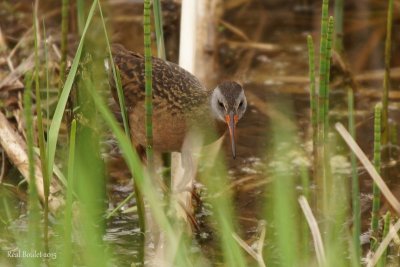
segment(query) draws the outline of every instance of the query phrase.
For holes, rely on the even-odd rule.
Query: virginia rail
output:
[[[243,88],[240,84],[232,81],[223,82],[211,91],[205,89],[196,77],[176,64],[153,57],[152,61],[153,69],[153,140],[154,150],[161,152],[181,151],[186,134],[192,129],[201,134],[205,139],[205,143],[209,143],[220,137],[228,129],[229,131],[233,157],[236,158],[235,132],[236,125],[246,111],[247,103]],[[145,112],[144,105],[145,97],[144,56],[127,50],[121,45],[115,43],[112,47],[113,60],[121,75],[121,82],[128,111],[132,138],[135,144],[145,147],[146,143],[145,128]],[[112,83],[114,99],[116,95],[114,80],[110,74],[110,82]],[[215,129],[218,135],[208,134]]]

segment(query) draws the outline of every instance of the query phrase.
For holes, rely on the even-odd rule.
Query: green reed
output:
[[[319,71],[319,86],[317,114],[318,122],[317,163],[316,177],[319,177],[319,184],[321,191],[322,199],[322,207],[327,207],[328,191],[329,161],[327,148],[329,123],[328,119],[329,99],[329,92],[330,50],[331,45],[330,44],[331,37],[328,35],[332,33],[333,19],[328,19],[329,0],[324,0],[322,4],[321,29],[320,46]]]
[[[380,198],[381,193],[379,188],[374,181],[373,186],[373,202],[371,216],[371,232],[372,230],[370,246],[371,251],[375,251],[377,247],[378,243],[379,220]],[[382,117],[382,104],[378,103],[375,107],[374,120],[374,166],[379,174],[381,170],[381,137],[382,131],[381,133]]]
[[[201,175],[201,180],[207,187],[211,196],[206,201],[210,203],[214,210],[211,221],[216,224],[216,233],[218,237],[226,266],[247,266],[245,260],[242,249],[240,247],[233,237],[233,233],[237,233],[237,229],[232,200],[232,190],[229,190],[221,192],[221,189],[228,188],[228,179],[226,165],[222,158],[222,154],[218,151],[215,155],[208,151],[203,151],[203,157],[200,161],[200,168],[204,170]]]
[[[130,171],[135,178],[135,181],[138,185],[140,190],[145,193],[151,211],[157,223],[165,232],[168,243],[172,249],[177,246],[178,242],[177,228],[173,228],[168,219],[163,208],[160,204],[160,199],[149,178],[145,174],[139,157],[133,148],[130,140],[120,128],[118,123],[113,115],[109,110],[107,106],[96,90],[90,90],[91,95],[99,112],[104,120],[105,124],[111,129],[115,136],[122,151],[122,155],[124,158]],[[177,256],[177,262],[181,262],[189,257],[186,250],[181,250]],[[178,266],[188,266],[186,265],[177,265]],[[93,86],[88,88],[94,88]]]
[[[24,106],[24,114],[26,126],[27,146],[27,150],[29,169],[29,181],[28,218],[28,235],[23,238],[20,236],[22,242],[21,247],[27,251],[33,251],[38,250],[42,247],[40,242],[41,238],[41,231],[38,222],[40,222],[40,208],[39,199],[36,186],[35,169],[36,163],[34,153],[34,132],[32,108],[32,100],[31,96],[32,92],[32,84],[34,77],[32,77],[30,73],[27,73],[25,80],[25,88],[23,100]],[[32,258],[26,257],[22,259],[25,266],[40,266],[40,258]]]
[[[339,53],[343,53],[343,37],[344,17],[344,0],[335,0],[334,3],[334,10],[335,30],[334,49]]]
[[[76,0],[77,15],[77,19],[78,31],[80,37],[82,35],[85,24],[85,1],[83,0]]]
[[[64,267],[72,266],[73,261],[72,238],[73,230],[72,232],[73,214],[73,202],[74,180],[75,156],[76,132],[76,128],[77,124],[75,119],[71,122],[71,126],[69,142],[68,167],[68,173],[67,171],[68,178],[68,182],[66,200],[65,206],[64,221],[64,231],[62,261]]]
[[[53,168],[59,132],[67,101],[73,85],[82,53],[83,46],[85,37],[90,24],[93,17],[96,6],[97,0],[93,1],[93,2],[89,12],[83,32],[74,58],[69,72],[58,100],[57,104],[48,133],[48,172],[48,176],[51,177]]]
[[[165,61],[166,59],[165,44],[164,39],[163,26],[162,13],[162,9],[160,0],[154,0],[153,3],[154,23],[156,36],[157,52],[158,50],[157,56]],[[162,174],[164,183],[168,187],[171,183],[171,153],[166,152],[162,154],[162,159],[164,170]],[[168,195],[167,197],[168,192],[165,192],[166,196],[166,202],[168,202]]]
[[[62,0],[62,7],[61,14],[62,12],[61,25],[61,54],[60,75],[60,81],[61,83],[64,79],[66,69],[68,48],[68,42],[69,10],[69,0]]]
[[[360,237],[361,233],[361,219],[360,198],[359,179],[357,169],[357,160],[355,154],[351,152],[350,156],[352,176],[352,202],[353,224],[353,237],[354,259],[356,259],[356,265],[360,267],[361,251]],[[349,131],[354,140],[356,140],[356,132],[354,114],[354,94],[352,88],[348,88],[347,92],[348,94],[348,125]]]
[[[153,133],[152,116],[153,112],[152,93],[152,62],[151,39],[151,30],[150,9],[151,5],[150,0],[144,0],[144,40],[145,62],[145,108],[146,140],[146,153],[148,165],[150,172],[154,171],[153,146]]]
[[[384,221],[383,231],[382,236],[382,240],[388,235],[390,228],[391,218],[391,214],[389,210],[385,215],[383,219]],[[378,267],[384,267],[388,265],[386,265],[388,250],[388,248],[386,248],[377,264]]]
[[[382,107],[382,145],[385,146],[389,143],[389,110],[388,105],[389,101],[390,79],[390,72],[391,50],[392,35],[393,13],[393,0],[388,0],[387,23],[386,29],[385,52],[385,71],[383,84]],[[384,158],[385,161],[389,160],[388,158]]]
[[[109,55],[109,61],[112,69],[114,81],[116,88],[118,96],[119,104],[122,116],[125,133],[130,138],[129,118],[128,120],[127,108],[125,103],[125,99],[122,87],[120,74],[114,63],[107,31],[100,2],[98,2],[98,7],[103,28],[104,34]],[[144,234],[146,232],[145,221],[145,211],[143,195],[134,179],[133,185],[134,187],[136,203],[137,203],[138,215],[140,231]],[[143,248],[140,254],[143,255],[144,245],[144,235],[141,236],[143,237],[140,241]],[[119,209],[125,201],[123,201],[117,208],[108,215],[108,217],[112,215],[115,211]]]
[[[273,145],[271,153],[271,158],[275,163],[271,170],[272,184],[268,184],[267,192],[271,194],[272,198],[265,207],[266,220],[269,225],[273,225],[274,228],[267,228],[267,243],[275,247],[266,249],[266,263],[278,261],[280,266],[296,266],[300,259],[300,253],[299,248],[300,244],[300,226],[302,225],[297,223],[299,219],[299,206],[297,203],[295,188],[295,178],[288,155],[297,149],[296,144],[295,128],[291,125],[288,125],[277,119],[273,119],[272,123],[273,129],[272,133]],[[293,114],[289,108],[285,108],[284,114]],[[279,106],[290,107],[289,103],[279,103]]]
[[[330,198],[330,190],[329,190],[331,183],[331,169],[330,164],[329,141],[329,93],[330,71],[330,65],[332,42],[332,38],[334,27],[334,22],[333,17],[329,17],[328,21],[328,25],[326,39],[326,50],[323,56],[325,56],[325,68],[326,68],[324,76],[325,84],[324,102],[323,106],[324,110],[323,114],[324,118],[323,127],[323,173],[325,184],[324,202],[326,205],[328,199]]]
[[[46,131],[47,133],[49,129],[48,124],[49,126],[50,116],[49,100],[50,98],[50,86],[49,59],[48,55],[49,55],[48,51],[47,38],[45,24],[44,19],[42,25],[43,31],[44,47],[45,65],[46,75],[45,73],[46,91]],[[48,153],[48,147],[46,144],[46,153]],[[47,165],[47,161],[46,159],[46,163]]]
[[[34,35],[35,61],[35,69],[34,73],[35,87],[36,109],[37,121],[37,131],[38,139],[40,154],[40,159],[43,179],[44,201],[44,235],[45,251],[48,252],[49,226],[48,220],[49,208],[49,197],[50,179],[48,175],[47,166],[47,154],[46,143],[44,135],[42,112],[41,96],[39,78],[39,70],[40,64],[39,60],[38,35],[38,23],[36,11],[35,10],[33,18]]]
[[[98,0],[98,7],[102,24],[106,41],[107,48],[110,65],[112,72],[115,85],[118,97],[119,105],[121,112],[123,123],[124,129],[127,136],[130,137],[129,121],[128,117],[127,108],[125,103],[125,99],[124,94],[122,89],[121,80],[120,74],[114,62],[112,53],[109,39],[106,27],[102,10],[100,2]]]

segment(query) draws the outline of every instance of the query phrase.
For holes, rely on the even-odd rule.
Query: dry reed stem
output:
[[[317,257],[317,260],[319,264],[319,266],[325,266],[326,264],[326,259],[325,252],[324,248],[320,231],[316,220],[309,205],[307,200],[304,196],[300,196],[298,200],[302,210],[305,216],[311,232],[313,237],[314,245]]]
[[[34,64],[34,57],[33,52],[31,55],[16,68],[12,71],[1,81],[0,82],[0,91],[3,87],[7,86],[11,86],[15,83],[18,83],[19,78],[27,71],[33,68]]]
[[[264,43],[251,41],[243,42],[236,41],[232,41],[226,40],[228,41],[220,41],[229,45],[232,49],[241,48],[254,49],[266,52],[276,52],[281,50],[282,49],[281,46],[274,44],[268,43]]]
[[[383,180],[367,157],[351,136],[341,123],[335,123],[335,127],[344,140],[347,144],[363,165],[364,167],[370,175],[394,210],[400,215],[400,203],[389,189],[385,182]]]
[[[262,254],[262,248],[261,250],[259,249],[261,245],[261,249],[264,242],[265,234],[265,226],[264,229],[261,234],[259,241],[258,239],[258,243],[257,247],[258,247],[257,251],[256,251],[252,248],[243,240],[235,233],[232,233],[233,238],[234,238],[239,245],[252,257],[255,259],[260,267],[266,267]]]
[[[367,266],[367,267],[371,267],[375,266],[386,249],[394,237],[397,236],[397,233],[400,229],[400,220],[398,220],[394,226],[390,228],[390,231],[382,241],[379,246],[375,253],[373,254],[372,258],[368,261]]]
[[[228,30],[240,38],[244,40],[242,41],[250,41],[250,39],[242,30],[228,22],[222,19],[220,19],[219,22],[223,26]]]
[[[7,155],[9,160],[14,164],[26,180],[29,182],[28,156],[26,150],[26,143],[22,139],[19,134],[15,131],[8,121],[4,114],[0,111],[0,145],[4,150]],[[59,187],[53,178],[50,188],[49,207],[51,212],[55,212],[61,207],[63,203],[61,199],[56,198],[53,194],[59,191]],[[43,186],[43,181],[41,169],[38,162],[36,162],[35,167],[35,183],[40,200],[43,202],[45,198]]]

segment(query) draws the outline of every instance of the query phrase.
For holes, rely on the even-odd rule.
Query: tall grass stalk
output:
[[[160,0],[153,0],[153,9],[155,24],[156,41],[158,54],[158,57],[166,61],[166,55],[164,37],[163,28],[162,9]],[[171,153],[166,152],[162,154],[162,161],[164,169],[162,173],[164,183],[168,189],[171,184]],[[165,202],[168,203],[169,199],[168,192],[165,192]]]
[[[392,35],[393,13],[393,0],[388,0],[387,23],[386,33],[385,48],[385,71],[383,84],[382,105],[382,145],[385,146],[388,144],[389,140],[389,108],[388,110],[390,83],[390,72],[391,50]],[[389,160],[389,155],[384,155],[384,159],[385,161]]]
[[[27,146],[27,150],[29,165],[29,190],[28,213],[28,237],[23,239],[23,248],[27,251],[40,251],[41,245],[40,246],[41,232],[38,222],[40,222],[40,207],[38,195],[36,187],[35,176],[35,169],[34,144],[34,133],[32,107],[32,100],[31,96],[32,92],[32,85],[33,79],[30,73],[27,73],[25,80],[24,103],[24,114],[26,126]],[[40,258],[23,257],[22,260],[25,266],[40,266]]]
[[[325,182],[324,199],[324,203],[327,204],[327,199],[330,199],[331,195],[332,181],[331,177],[330,158],[329,148],[330,144],[329,135],[329,94],[330,72],[330,65],[332,42],[332,36],[334,28],[334,22],[333,17],[329,17],[328,22],[328,26],[326,40],[326,50],[324,54],[326,67],[325,74],[325,89],[324,105],[323,103],[324,110],[323,114],[324,118],[323,127],[323,163],[323,174]]]
[[[43,125],[41,97],[39,78],[39,68],[40,64],[39,59],[38,34],[38,21],[36,12],[35,8],[33,19],[34,34],[35,62],[35,69],[34,73],[35,87],[36,109],[37,121],[37,131],[40,154],[41,169],[42,167],[44,198],[44,237],[45,251],[48,252],[49,250],[48,244],[49,238],[49,226],[48,222],[49,204],[49,194],[50,180],[48,175],[47,166],[47,155],[46,142],[45,142]]]
[[[125,102],[125,99],[122,88],[120,74],[115,66],[112,53],[109,39],[106,27],[102,10],[100,2],[98,0],[98,7],[101,19],[105,37],[111,69],[112,69],[113,76],[116,88],[121,112],[123,121],[124,129],[127,136],[130,137],[129,121],[128,118],[127,110]]]
[[[327,207],[327,200],[328,196],[327,191],[327,179],[325,153],[325,143],[327,137],[325,134],[326,125],[325,112],[328,109],[325,106],[327,102],[328,94],[327,82],[328,78],[327,58],[328,58],[327,44],[328,40],[328,18],[329,0],[323,0],[322,6],[321,27],[320,48],[319,71],[319,82],[318,105],[318,143],[317,147],[318,151],[316,177],[319,177],[320,181],[317,183],[320,187],[322,198],[317,198],[322,201],[322,207],[320,204],[319,207],[323,209]]]
[[[391,219],[391,214],[389,210],[385,215],[384,218],[384,225],[383,229],[382,240],[389,234]],[[388,248],[386,248],[383,253],[377,265],[379,267],[384,267],[388,265],[386,265],[388,250]]]
[[[360,236],[361,232],[361,216],[360,203],[359,180],[357,170],[357,160],[355,155],[351,152],[350,156],[352,175],[352,194],[353,232],[353,241],[354,257],[356,266],[360,266],[361,252]],[[349,131],[354,140],[356,138],[356,133],[354,115],[354,94],[352,88],[348,88],[348,125]]]
[[[152,92],[152,62],[151,39],[151,29],[150,10],[151,4],[150,0],[144,0],[144,40],[145,62],[145,105],[146,143],[146,152],[148,167],[151,174],[154,170],[153,147],[153,132],[152,117],[153,113]]]
[[[77,16],[77,22],[79,35],[82,36],[83,30],[84,30],[85,22],[85,1],[83,0],[76,0]]]
[[[64,240],[63,253],[63,258],[62,262],[65,267],[72,266],[73,262],[72,239],[72,231],[73,213],[72,215],[73,207],[73,201],[74,181],[75,153],[76,129],[77,124],[75,119],[71,124],[69,149],[68,162],[68,181],[66,201],[65,207],[64,222],[64,237],[63,242]]]
[[[106,41],[107,48],[109,53],[109,61],[112,69],[113,75],[114,80],[118,96],[120,108],[122,116],[125,133],[130,138],[130,132],[128,116],[125,101],[124,94],[122,88],[120,75],[114,63],[113,57],[111,51],[110,43],[105,23],[101,6],[100,2],[98,2],[98,6],[102,23],[103,28]],[[140,240],[142,249],[140,251],[144,251],[145,240],[144,239],[144,234],[146,232],[145,221],[145,207],[144,202],[143,195],[138,186],[134,180],[133,186],[134,184],[135,197],[137,205],[139,224],[140,230],[143,234],[141,235],[142,239]],[[114,212],[109,213],[113,214]]]
[[[377,184],[374,181],[373,186],[373,202],[371,216],[371,232],[372,230],[370,246],[371,251],[375,251],[377,247],[378,243],[379,219],[380,200],[381,194],[380,190]],[[379,174],[381,170],[381,134],[382,134],[381,130],[382,108],[382,104],[378,103],[375,107],[374,120],[374,167]]]
[[[201,179],[205,184],[208,189],[211,196],[208,200],[214,210],[212,219],[217,225],[218,235],[224,259],[225,266],[247,266],[245,260],[243,251],[240,246],[235,240],[233,235],[237,230],[237,226],[234,219],[235,218],[234,213],[232,199],[232,191],[230,190],[221,193],[221,188],[228,188],[227,171],[223,160],[222,159],[222,154],[219,152],[204,151],[204,155],[200,163],[200,168],[205,171],[201,174]]]
[[[106,105],[96,90],[90,90],[91,94],[95,102],[97,108],[104,120],[106,124],[113,132],[123,153],[122,154],[132,174],[135,178],[135,182],[138,184],[139,188],[142,192],[146,192],[146,198],[153,215],[157,223],[165,232],[169,247],[167,248],[172,250],[178,246],[178,237],[175,230],[171,225],[160,203],[160,199],[149,178],[145,174],[142,167],[141,162],[137,154],[134,150],[128,137],[123,133],[113,115],[108,109]],[[177,257],[186,258],[190,257],[184,251],[180,251]]]
[[[273,130],[273,145],[271,153],[274,160],[271,170],[272,183],[265,189],[272,195],[272,201],[265,208],[266,220],[271,227],[267,231],[267,236],[268,243],[273,244],[273,248],[266,248],[266,263],[277,261],[283,266],[296,266],[300,257],[299,251],[300,241],[300,230],[301,225],[296,223],[299,221],[300,209],[297,203],[297,194],[295,191],[295,176],[290,161],[287,156],[296,150],[296,137],[293,125],[288,125],[276,119],[272,120]],[[283,102],[278,105],[287,107],[289,103]],[[284,114],[291,114],[291,110],[284,110]]]
[[[64,78],[66,69],[66,64],[68,48],[68,41],[69,11],[69,0],[62,0],[62,11],[61,32],[61,54],[60,75],[60,83],[61,85]]]
[[[335,30],[334,49],[339,53],[343,53],[343,42],[344,12],[344,0],[335,0],[334,3],[334,10]]]
[[[42,25],[43,30],[44,48],[45,60],[46,80],[46,122],[47,120],[46,127],[46,132],[50,131],[49,130],[49,127],[50,115],[49,101],[50,97],[50,84],[49,65],[48,50],[47,37],[44,19]],[[46,151],[48,155],[48,146],[46,146]]]
[[[82,52],[84,41],[85,36],[88,28],[93,17],[97,1],[98,0],[94,0],[88,15],[83,33],[81,38],[74,58],[69,72],[57,104],[52,120],[48,134],[48,169],[48,177],[51,177],[53,168],[56,149],[57,145],[58,135],[67,101],[76,75]]]
[[[100,145],[101,135],[104,125],[101,117],[98,113],[97,108],[89,92],[93,86],[97,90],[105,89],[105,85],[99,82],[106,78],[102,65],[93,63],[91,66],[84,66],[81,71],[81,75],[78,81],[79,94],[77,99],[79,107],[79,115],[88,121],[83,123],[79,121],[77,127],[76,141],[75,166],[74,173],[78,179],[75,179],[79,205],[79,212],[78,216],[80,224],[77,226],[78,234],[84,241],[85,247],[85,252],[81,255],[85,265],[90,266],[109,266],[109,256],[107,252],[107,248],[103,238],[105,231],[104,213],[106,208],[106,190],[105,167],[100,155],[101,151]],[[97,40],[99,33],[98,28],[95,28],[88,37],[88,44],[84,46],[92,53],[94,60],[103,55],[99,55],[98,51],[104,51],[104,43],[97,43],[95,49],[91,46],[91,40]]]

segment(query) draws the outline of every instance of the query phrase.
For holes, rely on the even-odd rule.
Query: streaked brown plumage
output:
[[[205,89],[196,77],[175,64],[153,57],[152,61],[153,67],[153,141],[154,149],[159,152],[174,151],[181,151],[182,145],[186,135],[191,128],[204,135],[207,143],[213,141],[209,134],[210,130],[216,129],[219,137],[224,133],[224,122],[228,123],[226,116],[232,113],[232,141],[234,141],[234,127],[237,121],[243,114],[246,108],[246,100],[241,86],[234,82],[225,82],[215,89],[210,91]],[[126,50],[122,45],[114,44],[112,48],[113,59],[121,75],[121,81],[129,116],[132,137],[135,144],[145,146],[145,111],[144,107],[145,95],[144,60],[143,55]],[[113,93],[116,99],[116,92],[113,78],[110,74],[110,82],[114,88]],[[218,88],[218,94],[214,93]]]

